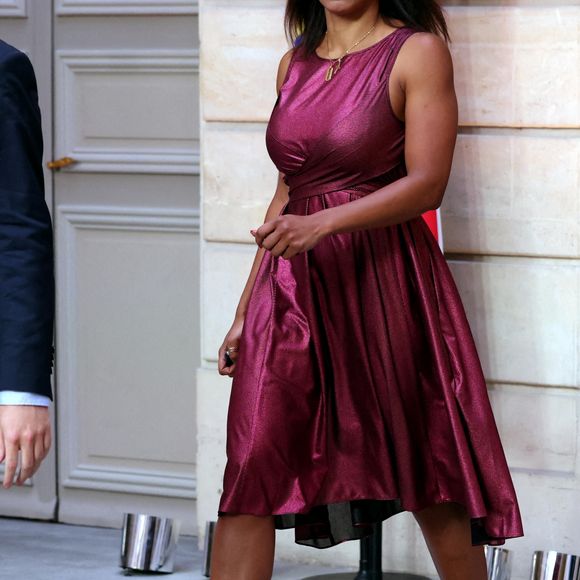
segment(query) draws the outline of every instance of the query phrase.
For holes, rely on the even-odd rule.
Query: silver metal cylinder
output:
[[[216,522],[214,521],[207,521],[205,531],[204,551],[203,558],[203,568],[202,572],[205,577],[210,577],[211,550],[212,548],[214,533]]]
[[[554,551],[536,551],[533,556],[531,580],[580,580],[580,556],[562,553]]]
[[[429,580],[429,578],[412,574],[391,572],[383,572],[381,577],[374,574],[370,575],[363,573],[361,577],[360,573],[354,577],[355,572],[350,572],[348,573],[332,573],[307,577],[300,580],[356,580],[359,578],[366,578],[370,579],[379,578],[383,580]]]
[[[125,513],[123,522],[120,561],[120,565],[124,570],[173,573],[174,557],[180,530],[181,522],[177,520],[143,514],[135,514]]]
[[[488,575],[488,580],[509,580],[511,575],[511,552],[507,549],[491,546],[485,546],[485,553]]]

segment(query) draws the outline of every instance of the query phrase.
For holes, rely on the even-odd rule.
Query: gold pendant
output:
[[[338,60],[332,63],[331,64],[328,69],[325,76],[325,81],[329,82],[340,68],[341,63],[341,59],[338,59]]]
[[[331,64],[326,73],[325,77],[325,81],[329,81],[332,79],[334,72],[334,64]]]

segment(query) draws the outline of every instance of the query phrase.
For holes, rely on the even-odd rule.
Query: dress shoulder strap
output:
[[[388,44],[388,49],[386,52],[386,57],[381,76],[383,81],[388,81],[389,77],[398,55],[403,45],[408,38],[414,34],[421,31],[417,29],[405,26],[400,28],[392,33],[393,37]]]

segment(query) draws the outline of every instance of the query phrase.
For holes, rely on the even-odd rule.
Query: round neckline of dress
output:
[[[359,50],[352,52],[348,53],[343,59],[350,56],[362,53],[374,48],[382,43],[392,36],[400,30],[407,27],[403,26],[398,28],[397,28],[379,40],[369,46]],[[323,61],[329,62],[339,60],[335,58],[334,59],[326,57],[320,56],[316,50],[314,50],[313,53],[317,58]]]

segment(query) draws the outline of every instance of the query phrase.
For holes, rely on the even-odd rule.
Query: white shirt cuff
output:
[[[51,400],[46,396],[33,393],[7,390],[0,390],[0,405],[25,405],[50,406]]]

